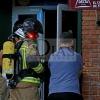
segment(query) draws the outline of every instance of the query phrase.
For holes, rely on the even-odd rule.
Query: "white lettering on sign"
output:
[[[93,5],[96,5],[97,4],[96,1],[93,1]]]
[[[75,6],[75,8],[83,8],[88,7],[92,7],[90,0],[77,0]]]
[[[100,7],[100,1],[97,1],[98,7]]]
[[[100,5],[97,6],[100,7]]]
[[[92,7],[93,5],[93,8],[100,8],[100,0],[98,1],[89,2],[91,1],[89,0],[76,0],[75,8],[81,8]]]
[[[93,5],[93,8],[97,8],[97,5]]]
[[[100,1],[93,1],[93,8],[100,8]]]
[[[82,3],[90,3],[88,1],[90,0],[80,0],[77,2]]]

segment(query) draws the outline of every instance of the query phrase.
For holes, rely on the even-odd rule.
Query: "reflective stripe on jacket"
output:
[[[22,56],[22,67],[21,65],[22,69],[28,69],[28,67],[26,61],[26,51],[28,48],[29,47],[22,44],[21,49],[20,47],[20,51]],[[36,84],[40,84],[41,83],[40,78],[30,77],[25,77],[21,80],[19,81],[24,82],[31,82]],[[42,64],[40,64],[33,69],[35,71],[37,71],[41,69],[40,65]],[[25,40],[25,42],[26,42],[26,41]]]

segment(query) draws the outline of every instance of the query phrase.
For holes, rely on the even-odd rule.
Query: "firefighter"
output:
[[[27,18],[29,19],[26,19],[22,24],[19,20],[15,22],[13,30],[13,34],[15,41],[15,46],[18,51],[19,49],[19,54],[20,52],[21,56],[19,60],[18,66],[15,67],[18,67],[18,77],[16,81],[15,79],[16,83],[17,83],[15,88],[11,88],[10,91],[10,96],[8,100],[40,100],[39,93],[38,89],[41,83],[41,79],[45,78],[44,77],[44,72],[45,70],[40,61],[39,54],[36,43],[32,40],[36,40],[38,37],[38,33],[44,34],[43,33],[43,29],[41,23],[37,20],[31,18]]]

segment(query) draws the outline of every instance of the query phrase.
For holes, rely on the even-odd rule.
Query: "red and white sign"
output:
[[[68,0],[68,6],[69,10],[98,10],[96,9],[100,10],[100,0]]]

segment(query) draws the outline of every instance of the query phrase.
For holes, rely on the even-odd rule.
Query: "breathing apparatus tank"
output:
[[[7,41],[5,42],[4,42],[3,46],[3,50],[2,63],[2,77],[7,80],[7,79],[11,79],[14,74],[14,50],[15,52],[14,48],[15,50],[15,46],[13,42],[11,41]]]

